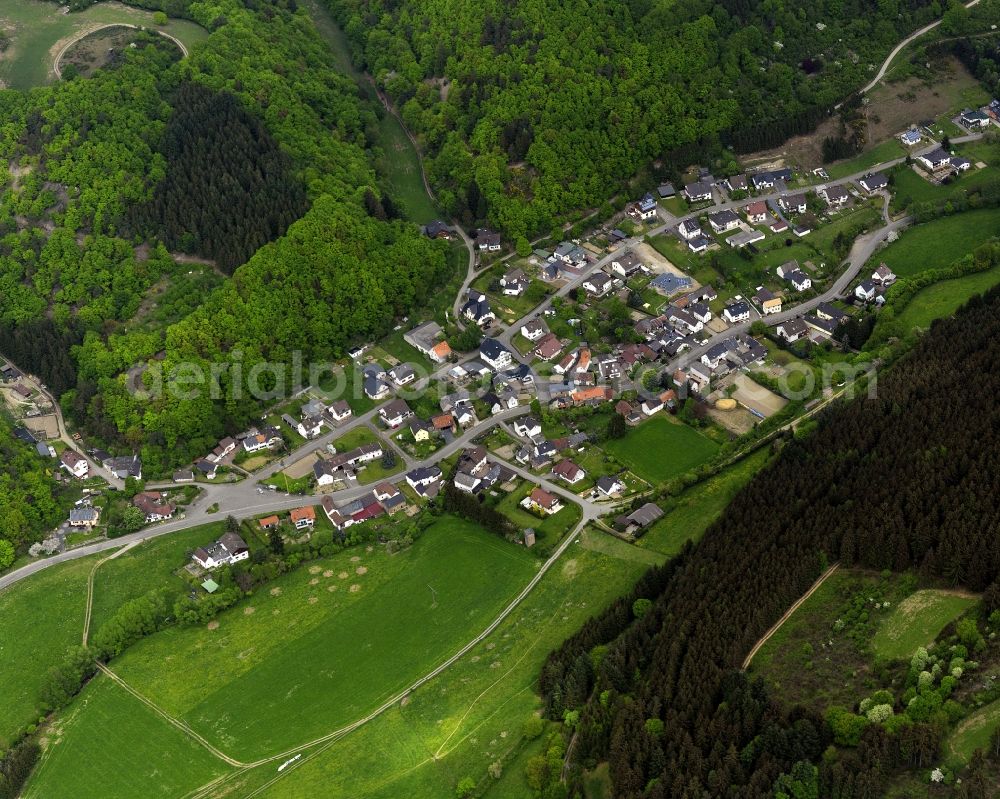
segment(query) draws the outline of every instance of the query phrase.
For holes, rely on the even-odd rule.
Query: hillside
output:
[[[721,142],[743,152],[777,145],[790,135],[810,129],[838,102],[868,79],[876,65],[905,34],[940,13],[940,5],[922,0],[873,4],[859,0],[794,5],[735,0],[718,3],[690,0],[673,3],[539,0],[456,4],[445,0],[328,0],[354,45],[357,58],[401,109],[406,124],[420,135],[431,158],[430,174],[446,210],[470,220],[487,218],[512,236],[548,231],[568,211],[600,205],[653,159],[666,158],[666,171],[686,166]]]
[[[936,323],[912,352],[879,378],[876,399],[858,399],[825,412],[812,436],[787,442],[780,458],[753,479],[695,547],[646,581],[551,656],[540,680],[552,718],[580,709],[576,759],[583,764],[609,759],[616,797],[717,794],[726,785],[730,796],[770,796],[775,779],[799,760],[818,760],[829,734],[814,709],[798,709],[785,719],[759,684],[752,685],[735,671],[753,644],[834,560],[877,570],[916,569],[923,579],[984,592],[984,617],[1000,606],[1000,553],[995,546],[1000,496],[996,470],[1000,413],[994,400],[1000,384],[995,368],[1000,290],[972,300],[955,318]],[[941,726],[926,731],[918,724],[888,733],[888,743],[871,742],[892,752],[866,761],[852,753],[823,761],[818,775],[825,795],[880,796],[887,769],[906,756],[917,732],[940,738]],[[650,610],[633,621],[632,600],[652,598]],[[755,747],[744,749],[756,736],[763,736]]]

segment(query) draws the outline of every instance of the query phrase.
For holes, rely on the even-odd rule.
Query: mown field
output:
[[[662,415],[658,415],[636,427],[629,430],[624,438],[607,441],[603,446],[606,450],[628,466],[636,475],[654,484],[661,483],[678,476],[710,459],[717,451],[720,446],[693,428]]]
[[[678,554],[687,540],[697,541],[711,524],[722,512],[736,494],[768,461],[768,450],[763,448],[711,478],[689,489],[673,500],[664,516],[655,522],[637,542],[638,547],[671,556]]]
[[[899,276],[911,276],[927,270],[946,267],[962,256],[996,235],[1000,227],[1000,209],[979,209],[931,221],[914,227],[903,232],[898,240],[877,254],[872,260],[873,268],[883,261]]]
[[[104,799],[112,797],[133,797],[174,799],[232,769],[182,731],[177,729],[108,677],[101,675],[90,682],[68,711],[53,726],[47,736],[46,751],[23,794],[24,799],[48,799],[52,797],[73,797],[77,799]]]
[[[38,721],[39,692],[49,667],[60,661],[68,648],[80,644],[84,620],[87,578],[95,562],[102,556],[98,555],[53,566],[0,592],[0,722],[0,748],[23,726]]]
[[[442,675],[411,694],[405,704],[398,705],[346,737],[319,750],[306,752],[304,758],[279,776],[273,764],[242,773],[205,795],[214,799],[233,796],[281,799],[320,796],[330,799],[439,799],[454,796],[458,782],[469,776],[488,797],[523,797],[532,795],[522,772],[539,745],[538,738],[522,748],[524,726],[540,709],[534,686],[538,671],[547,654],[586,619],[616,597],[644,571],[647,565],[574,544],[525,600],[497,630]],[[490,766],[498,777],[487,774]]]
[[[878,656],[888,659],[908,659],[919,647],[928,645],[933,642],[944,627],[959,616],[977,601],[975,597],[950,591],[922,590],[914,593],[897,605],[890,615],[882,621],[872,641],[873,650]]]
[[[117,673],[135,688],[234,757],[245,760],[270,755],[322,735],[365,715],[474,637],[529,580],[538,563],[527,551],[499,540],[465,521],[443,516],[411,549],[389,557],[382,548],[349,551],[281,577],[239,606],[221,615],[213,628],[172,628],[139,643],[113,664]]]
[[[104,24],[123,23],[153,27],[171,34],[180,40],[189,48],[208,36],[208,32],[195,23],[187,20],[173,19],[163,26],[153,26],[153,12],[127,6],[116,2],[101,2],[80,12],[64,14],[58,4],[41,0],[0,0],[0,25],[11,39],[10,45],[0,58],[0,81],[8,88],[25,89],[54,80],[53,66],[56,53],[76,35]]]

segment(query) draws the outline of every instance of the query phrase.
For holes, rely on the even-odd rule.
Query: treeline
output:
[[[258,248],[280,236],[306,209],[305,189],[291,174],[291,163],[259,120],[246,111],[231,93],[214,91],[192,83],[183,83],[171,99],[173,109],[159,149],[166,160],[166,177],[156,186],[150,203],[133,208],[132,225],[146,235],[159,236],[169,249],[202,255],[214,261],[227,274],[249,259]]]
[[[866,81],[873,65],[908,32],[942,12],[939,3],[927,0],[873,4],[862,0],[807,5],[746,0],[710,3],[693,0],[658,5],[647,0],[527,0],[513,4],[492,0],[458,5],[442,0],[327,0],[353,45],[355,58],[390,96],[429,156],[429,176],[446,211],[471,224],[481,219],[515,237],[548,232],[571,211],[598,206],[625,186],[639,169],[691,143],[723,144],[743,152],[777,145],[788,136],[810,130],[831,108]]]
[[[64,520],[72,501],[69,490],[58,486],[49,471],[58,467],[54,460],[43,460],[32,446],[14,438],[12,424],[0,414],[0,537],[0,570],[9,567],[14,560],[16,552],[38,540]]]
[[[996,546],[1000,513],[1000,475],[992,465],[1000,452],[1000,407],[996,406],[1000,289],[970,301],[955,318],[934,323],[929,335],[879,379],[877,397],[836,405],[820,417],[812,436],[788,439],[779,457],[740,492],[698,545],[646,578],[661,585],[641,618],[628,618],[629,597],[589,624],[548,658],[540,682],[550,716],[579,712],[575,758],[584,765],[609,760],[615,797],[771,796],[775,780],[801,760],[818,761],[831,731],[810,709],[797,708],[782,717],[763,689],[735,672],[754,642],[800,597],[830,561],[882,570],[916,569],[927,579],[986,592],[986,614],[1000,601],[1000,551]],[[866,732],[858,749],[821,759],[817,777],[821,796],[870,797],[881,795],[883,781],[893,764],[924,744],[876,730]]]

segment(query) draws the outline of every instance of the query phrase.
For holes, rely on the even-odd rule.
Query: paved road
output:
[[[943,19],[939,19],[919,29],[901,41],[888,55],[873,79],[859,90],[859,94],[864,95],[878,84],[884,77],[895,57],[913,41],[921,37],[941,24]],[[967,9],[979,4],[979,0],[972,0],[964,5]],[[835,106],[835,111],[843,105],[842,101]]]

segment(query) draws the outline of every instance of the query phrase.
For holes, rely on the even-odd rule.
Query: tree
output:
[[[395,468],[397,461],[396,455],[393,449],[387,446],[383,450],[381,461],[382,469],[389,470]]]
[[[638,619],[642,618],[652,607],[652,601],[647,598],[638,598],[632,605],[632,612],[634,617]]]
[[[145,514],[136,506],[130,505],[123,510],[119,526],[124,533],[129,533],[137,531],[143,527],[146,522]]]
[[[166,13],[162,11],[155,11],[152,18],[155,25],[160,26],[165,26],[168,22],[168,18]]]
[[[0,538],[0,570],[7,569],[14,562],[15,556],[15,550],[10,541]]]
[[[475,790],[476,784],[474,779],[467,776],[458,783],[455,794],[458,799],[464,799],[472,795]]]
[[[283,536],[277,528],[272,528],[269,532],[268,541],[271,552],[279,557],[283,555],[285,550],[285,546]]]
[[[516,252],[519,257],[527,257],[531,255],[531,246],[527,238],[523,236],[519,236],[516,241]]]
[[[616,412],[609,418],[606,430],[606,434],[609,439],[622,439],[627,433],[627,426],[624,417],[620,414]]]

